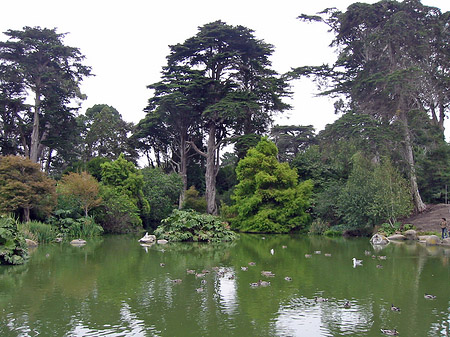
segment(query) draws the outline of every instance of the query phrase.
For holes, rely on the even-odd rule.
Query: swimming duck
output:
[[[241,269],[243,271],[247,271],[248,269],[248,267],[242,266]]]
[[[269,277],[273,277],[276,275],[270,271],[261,271],[261,275],[264,276]]]
[[[274,249],[271,249],[270,251],[271,255],[274,255]]]
[[[286,281],[292,281],[292,278],[287,276],[284,278]]]
[[[425,294],[424,297],[426,299],[436,299],[436,296],[434,295],[429,294]]]
[[[393,311],[400,312],[401,311],[399,307],[397,307],[392,304],[391,305],[391,310]]]
[[[390,336],[397,335],[398,335],[398,331],[395,329],[381,329],[381,332],[386,335],[392,335]]]
[[[196,288],[196,291],[199,292],[203,292],[204,289],[200,287],[201,288]]]
[[[314,254],[321,254],[321,251],[317,250],[319,251],[314,251]]]
[[[258,281],[259,285],[263,287],[270,286],[270,282],[261,280]]]
[[[282,248],[285,249],[288,247],[285,245],[283,245]]]
[[[205,276],[205,274],[203,273],[197,273],[195,274],[196,278],[200,278]]]
[[[378,256],[378,259],[382,260],[386,260],[388,258],[385,256]]]
[[[174,283],[180,283],[183,281],[180,279],[175,279],[171,281]]]
[[[384,267],[382,265],[378,264],[377,263],[376,268],[382,269]]]
[[[305,254],[305,258],[310,258],[313,256],[310,254]]]
[[[331,257],[332,255],[329,253],[328,253],[323,254],[327,257]]]
[[[188,269],[186,272],[189,274],[195,274],[195,270]]]
[[[258,282],[257,282],[250,283],[250,286],[253,287],[258,287],[259,285],[259,283]]]
[[[254,262],[249,262],[248,265],[250,266],[254,266],[257,264]]]
[[[353,263],[353,267],[360,266],[362,265],[363,260],[359,260],[355,258],[352,259]]]
[[[163,267],[165,266],[165,263],[160,263],[160,266]]]
[[[346,301],[343,306],[343,307],[347,309],[351,308],[351,305],[349,301]]]
[[[364,252],[366,256],[370,256],[371,254],[371,252],[367,250],[364,251],[366,252]]]
[[[315,296],[314,299],[316,302],[324,302],[328,301],[328,298],[319,297]]]

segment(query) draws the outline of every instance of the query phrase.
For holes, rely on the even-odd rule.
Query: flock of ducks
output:
[[[250,288],[267,287],[271,285],[270,281],[260,280],[250,283]],[[206,275],[211,271],[205,269],[200,272],[196,272],[196,270],[191,269],[187,269],[186,272],[193,275],[197,278],[202,278]],[[395,336],[399,334],[396,329],[380,329],[383,334],[391,336]],[[365,253],[366,256],[371,256],[372,259],[386,260],[387,256],[374,256],[371,252],[366,250]],[[352,263],[354,268],[363,265],[363,260],[352,257]],[[276,276],[273,272],[263,270],[260,275],[268,278]],[[315,295],[314,300],[316,303],[327,302],[328,298],[316,296]],[[250,266],[256,266],[256,262],[249,262],[247,266],[241,266],[241,271],[248,271]],[[225,271],[221,271],[219,267],[213,267],[212,269],[217,272],[220,277],[225,276]],[[347,309],[351,309],[351,303],[347,300],[342,304],[343,308]],[[423,298],[430,300],[436,299],[436,296],[431,294],[425,294]],[[401,312],[400,308],[391,304],[390,311]],[[178,284],[183,281],[180,279],[172,279],[173,284]],[[204,291],[204,287],[200,287],[195,290],[200,293]],[[284,280],[289,282],[293,279],[287,275]],[[305,258],[311,258],[314,254],[305,254]],[[234,274],[230,274],[227,279],[234,279]],[[380,269],[384,267],[380,263],[375,266]],[[314,251],[315,256],[322,253],[321,251]],[[200,283],[203,285],[207,283],[203,278]],[[331,253],[325,253],[324,256],[331,257]],[[269,254],[274,255],[275,251],[271,249]],[[165,266],[165,263],[160,263],[161,268]],[[283,250],[288,246],[282,246]]]

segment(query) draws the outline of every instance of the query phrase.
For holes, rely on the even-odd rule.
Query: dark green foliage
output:
[[[260,135],[252,133],[250,134],[245,134],[237,138],[237,139],[234,146],[236,155],[238,159],[241,159],[245,157],[249,149],[256,146],[261,139],[261,135]]]
[[[196,190],[194,186],[191,186],[185,193],[185,199],[183,205],[183,209],[189,210],[190,209],[195,210],[195,211],[204,213],[206,210],[206,201],[204,197],[200,196],[198,191]]]
[[[92,107],[87,109],[85,115],[79,117],[80,124],[83,124],[82,139],[84,147],[84,157],[86,161],[96,157],[102,157],[112,159],[117,159],[122,152],[129,161],[135,161],[138,156],[129,139],[129,135],[133,130],[134,125],[123,120],[121,115],[114,107],[103,104],[97,104]]]
[[[141,170],[143,177],[144,186],[143,187],[143,192],[145,199],[149,202],[151,211],[147,218],[149,225],[153,227],[156,227],[162,219],[167,218],[173,210],[178,207],[178,200],[180,192],[182,189],[182,182],[180,177],[177,173],[166,174],[159,168],[153,168],[147,167]]]
[[[289,168],[288,163],[279,163],[277,159],[277,149],[274,143],[270,142],[267,138],[263,138],[256,147],[249,150],[246,157],[240,161],[236,170],[239,183],[236,187],[232,199],[236,202],[232,208],[237,215],[232,221],[233,226],[241,231],[247,232],[285,233],[297,229],[302,229],[310,222],[310,216],[306,211],[309,207],[313,185],[311,181],[298,183],[296,170]]]
[[[376,220],[371,215],[371,209],[376,189],[375,183],[371,177],[373,177],[373,167],[369,161],[360,154],[355,154],[353,161],[353,168],[349,177],[345,185],[340,192],[337,206],[339,215],[342,220],[342,222],[354,228],[368,225],[372,226],[376,224]]]
[[[317,142],[314,132],[314,129],[312,125],[304,126],[296,126],[292,125],[288,126],[275,125],[271,130],[271,138],[275,143],[279,151],[278,158],[281,162],[291,162],[296,157],[298,153],[304,152],[307,148]]]
[[[112,161],[111,159],[103,157],[96,157],[94,158],[93,158],[87,162],[83,161],[77,161],[64,170],[63,174],[67,174],[68,172],[72,172],[79,173],[85,171],[97,179],[97,181],[101,181],[101,164]]]
[[[25,240],[23,236],[19,231],[17,227],[17,223],[15,219],[11,217],[0,216],[0,264],[11,264],[16,265],[24,263],[28,257],[28,251],[27,246]]]
[[[162,224],[156,229],[154,233],[158,238],[162,238],[171,241],[183,241],[206,242],[214,242],[231,241],[237,238],[236,232],[231,231],[227,223],[222,221],[219,217],[205,214],[201,214],[191,210],[174,210],[170,216],[162,221]]]
[[[136,232],[142,228],[142,221],[140,217],[139,209],[135,203],[127,194],[123,194],[113,187],[107,186],[101,186],[100,191],[100,195],[102,199],[102,204],[93,212],[95,220],[98,224],[100,224],[106,233],[121,233]]]

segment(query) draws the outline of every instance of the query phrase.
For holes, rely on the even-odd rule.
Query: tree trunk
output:
[[[181,209],[184,203],[185,199],[185,193],[187,190],[187,149],[186,134],[185,136],[184,134],[180,136],[180,166],[179,174],[181,177],[183,185],[183,189],[180,193],[179,200],[179,209]]]
[[[23,210],[24,216],[24,222],[29,222],[31,220],[30,217],[30,209],[29,207],[25,207]]]
[[[30,151],[30,160],[34,163],[38,163],[39,158],[38,157],[39,147],[40,143],[39,130],[39,126],[40,104],[40,93],[39,89],[36,89],[35,98],[34,112],[33,119],[33,127],[31,136]]]
[[[407,118],[404,111],[402,110],[399,115],[401,121],[403,126],[404,137],[405,145],[405,157],[408,167],[410,182],[411,192],[415,209],[415,211],[419,213],[425,210],[426,206],[423,202],[420,195],[417,183],[417,178],[415,168],[415,164],[412,146],[409,128],[408,125]]]
[[[216,146],[215,139],[216,127],[214,123],[210,123],[208,135],[207,147],[206,160],[206,170],[205,177],[206,189],[205,194],[207,205],[207,214],[217,215],[218,211],[217,206],[215,201],[216,193],[216,160],[215,156],[216,152]]]

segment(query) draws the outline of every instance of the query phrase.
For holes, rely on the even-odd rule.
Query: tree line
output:
[[[53,29],[31,27],[6,31],[7,41],[0,43],[0,164],[12,171],[11,156],[24,156],[57,182],[58,212],[39,214],[37,205],[42,199],[12,209],[4,197],[0,202],[2,211],[23,211],[25,218],[55,216],[62,217],[72,201],[63,200],[69,179],[84,179],[83,184],[100,185],[97,200],[78,209],[83,215],[96,214],[98,221],[107,227],[123,216],[134,226],[154,227],[175,208],[189,208],[226,218],[236,229],[257,232],[284,232],[304,228],[313,223],[313,228],[369,228],[384,222],[394,224],[399,218],[425,209],[427,203],[446,202],[446,187],[449,183],[449,147],[444,138],[444,121],[449,111],[449,14],[415,0],[397,1],[384,0],[373,4],[354,3],[343,12],[329,8],[316,15],[299,14],[299,25],[308,22],[326,24],[334,35],[331,45],[339,55],[333,64],[296,67],[286,74],[278,74],[269,61],[275,47],[256,37],[251,29],[216,21],[199,27],[197,34],[180,43],[171,46],[159,81],[148,85],[151,91],[144,117],[137,125],[125,122],[115,107],[100,103],[79,114],[80,103],[85,96],[80,91],[81,80],[92,75],[92,69],[84,64],[80,49],[64,45],[64,35]],[[291,96],[290,83],[301,76],[313,77],[317,82],[321,94],[335,98],[335,108],[341,117],[318,133],[309,125],[274,126],[275,117],[292,108],[285,101]],[[14,193],[14,188],[5,177],[0,184],[0,189]],[[139,158],[146,158],[149,166],[141,170],[136,167]],[[109,214],[115,209],[123,209],[122,214]],[[92,179],[80,175],[87,171]],[[232,146],[233,152],[221,153]]]

